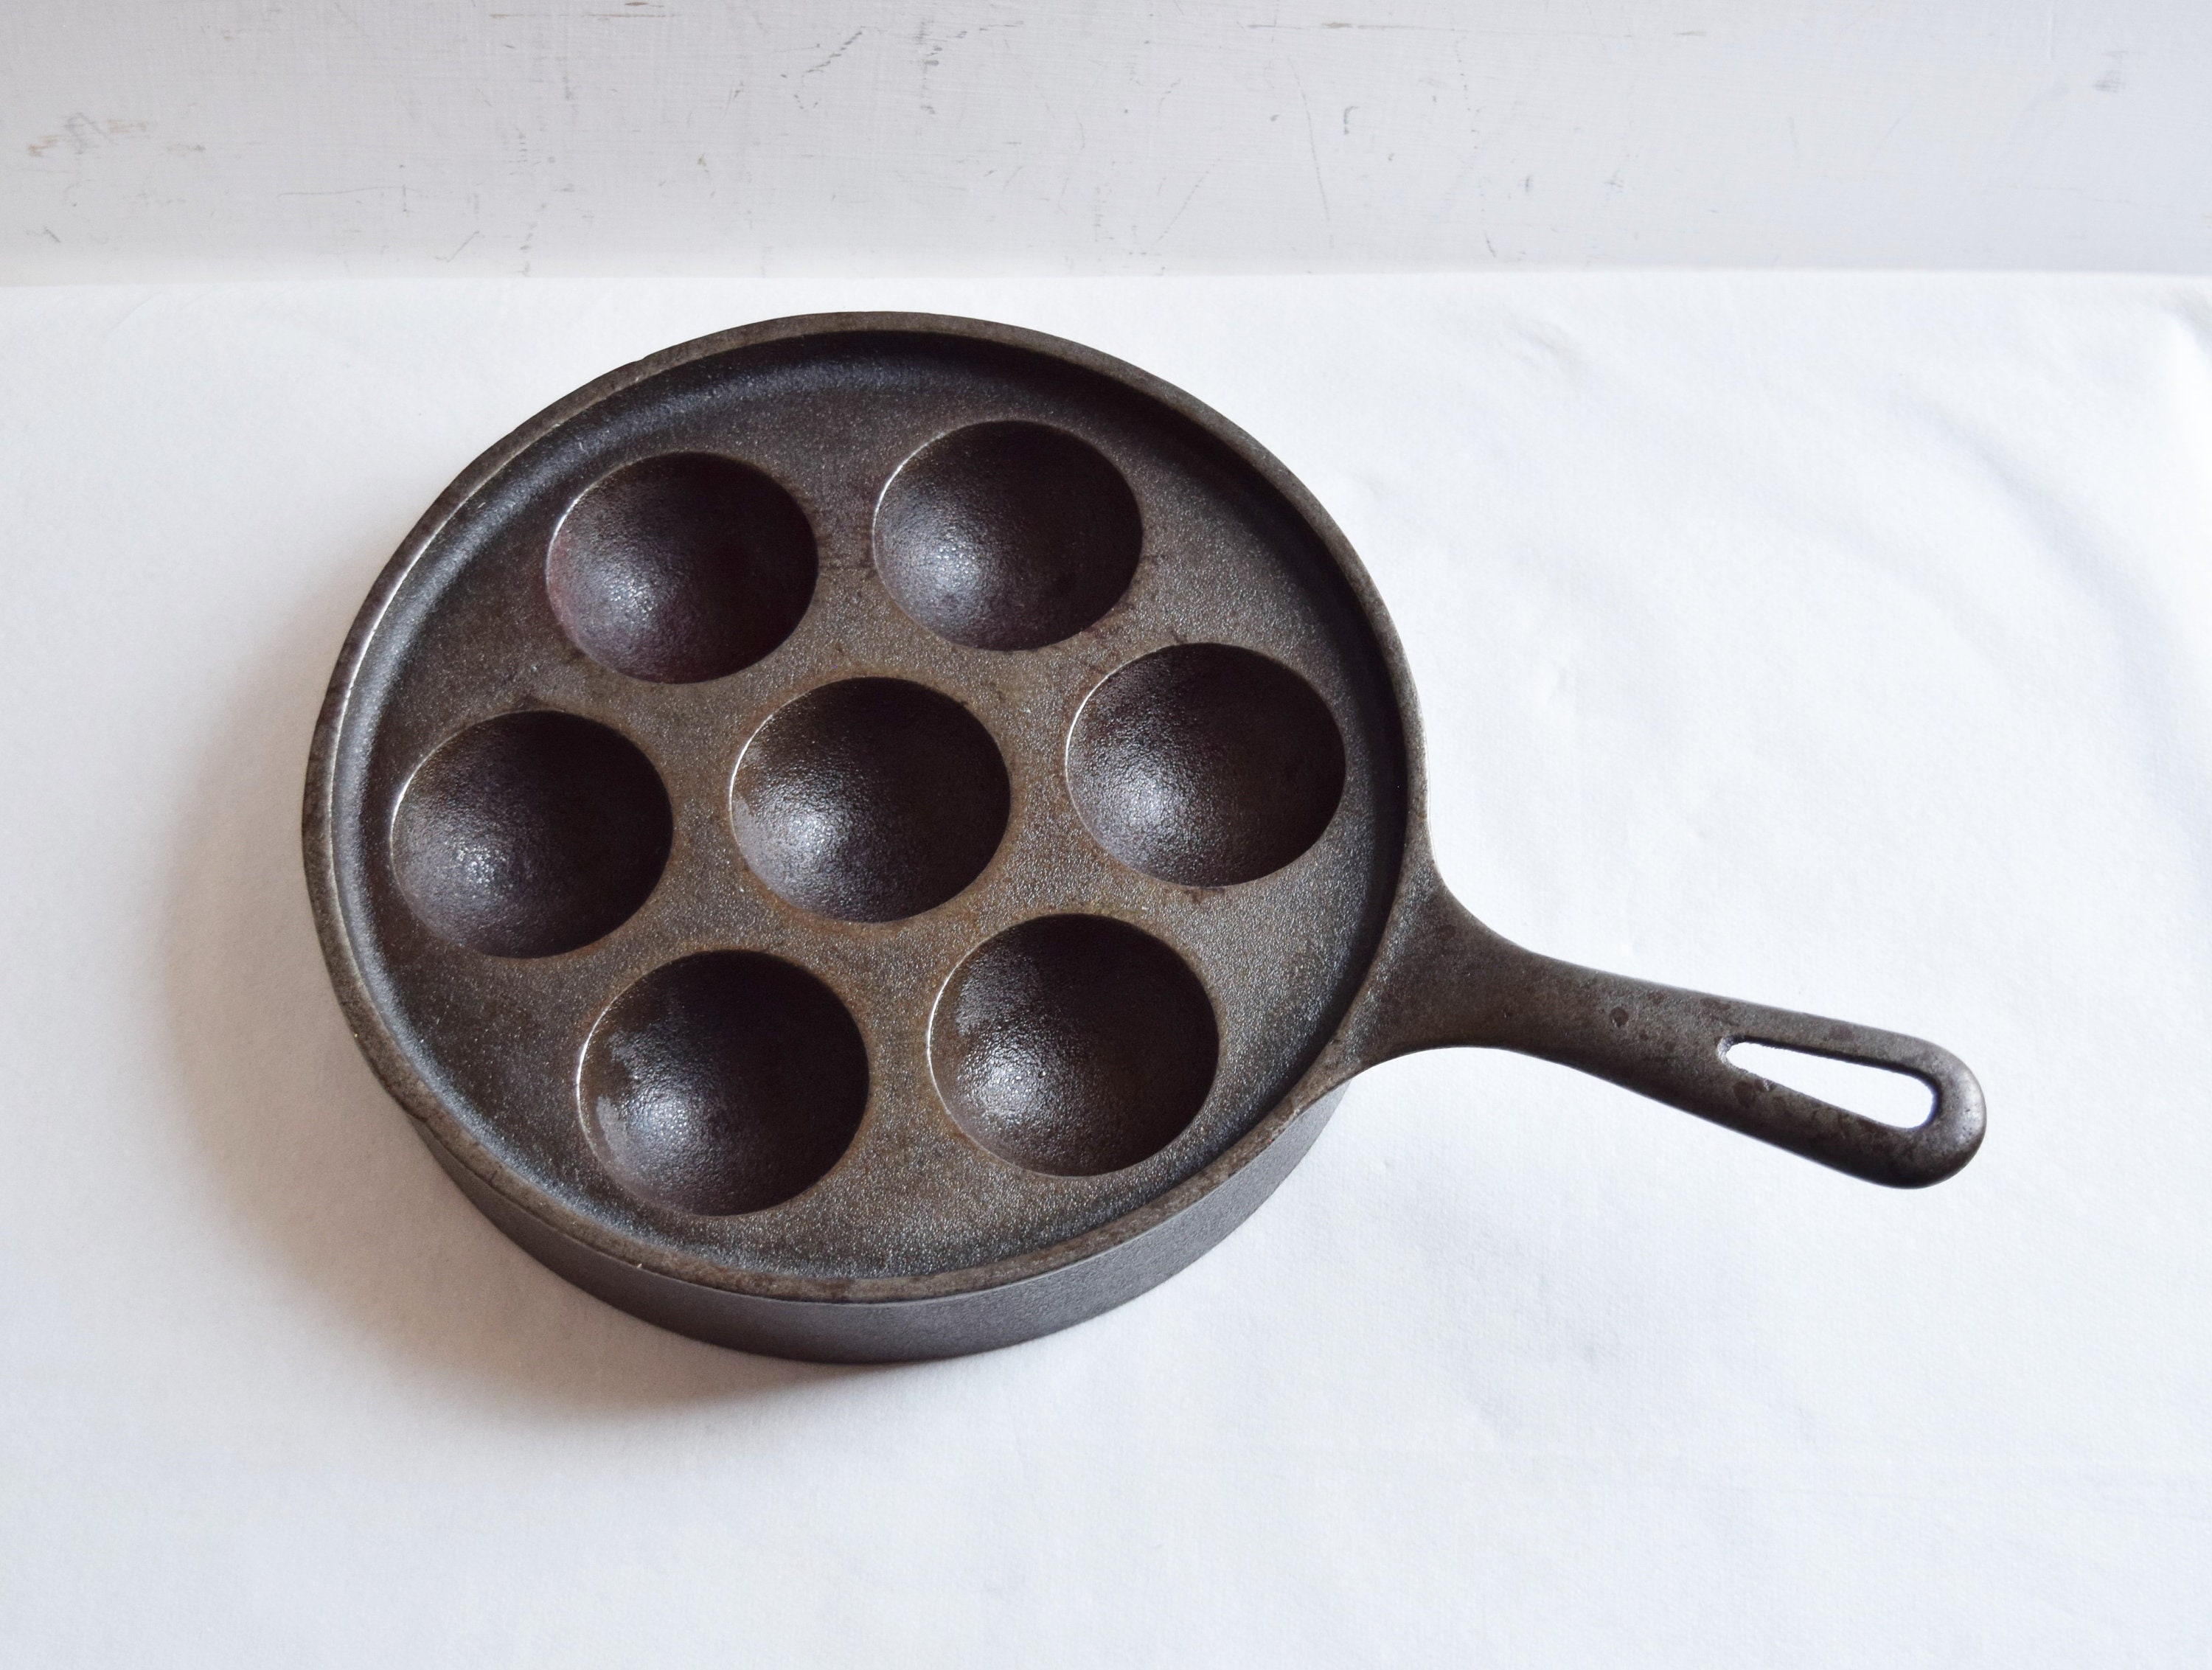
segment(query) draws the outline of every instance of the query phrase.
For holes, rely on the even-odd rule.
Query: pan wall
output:
[[[718,1345],[787,1359],[832,1363],[912,1362],[974,1354],[1034,1339],[1101,1315],[1151,1290],[1213,1248],[1262,1204],[1310,1148],[1345,1094],[1341,1087],[1302,1111],[1261,1154],[1181,1213],[1095,1257],[1036,1278],[978,1292],[905,1302],[838,1304],[781,1301],[712,1289],[659,1275],[594,1251],[552,1230],[488,1187],[417,1124],[416,1130],[447,1175],[503,1233],[549,1268],[604,1302],[664,1327]]]

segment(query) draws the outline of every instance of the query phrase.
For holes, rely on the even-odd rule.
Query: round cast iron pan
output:
[[[1014,1342],[1091,1315],[1158,1282],[1228,1232],[1297,1162],[1356,1072],[1414,1048],[1478,1043],[1561,1060],[1875,1182],[1932,1183],[1970,1158],[1983,1126],[1978,1087],[1948,1052],[1897,1035],[1597,974],[1525,952],[1486,930],[1443,892],[1428,854],[1413,697],[1390,625],[1359,562],[1316,502],[1255,441],[1179,391],[1079,345],[997,325],[918,315],[833,315],[774,321],[678,347],[602,379],[526,424],[476,462],[433,507],[379,580],[343,653],[313,744],[305,818],[309,884],[336,989],[367,1056],[447,1171],[506,1232],[572,1281],[651,1321],[732,1346],[834,1361],[941,1356]],[[1910,1131],[1860,1118],[1731,1066],[1726,1049],[1747,1040],[1903,1071],[1932,1088],[1932,1117]]]

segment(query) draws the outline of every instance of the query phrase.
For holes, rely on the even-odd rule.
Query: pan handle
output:
[[[1951,1176],[1972,1157],[1984,1133],[1984,1102],[1977,1078],[1959,1058],[1936,1045],[1898,1033],[1602,973],[1528,951],[1490,931],[1438,887],[1420,913],[1389,1022],[1370,1048],[1370,1060],[1452,1043],[1504,1048],[1567,1065],[1852,1175],[1896,1187],[1922,1187]],[[1884,1124],[1770,1081],[1729,1061],[1726,1052],[1737,1043],[1755,1043],[1904,1073],[1928,1085],[1935,1099],[1929,1119],[1912,1128]]]

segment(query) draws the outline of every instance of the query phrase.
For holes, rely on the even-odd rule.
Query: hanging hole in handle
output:
[[[1900,1129],[1914,1129],[1928,1124],[1935,1114],[1935,1090],[1926,1081],[1907,1072],[1751,1041],[1741,1041],[1729,1045],[1723,1053],[1730,1066],[1867,1119]]]

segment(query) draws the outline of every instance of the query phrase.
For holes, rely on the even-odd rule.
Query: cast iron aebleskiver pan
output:
[[[1227,1234],[1301,1157],[1355,1072],[1413,1049],[1469,1043],[1562,1061],[1865,1179],[1904,1187],[1938,1181],[1972,1157],[1984,1126],[1977,1082],[1950,1054],[1910,1037],[1588,971],[1525,951],[1486,930],[1444,892],[1429,856],[1413,691],[1387,616],[1353,551],[1302,486],[1250,438],[1175,388],[1082,346],[997,325],[914,314],[787,319],[684,344],[605,377],[530,422],[472,465],[430,510],[378,580],[339,659],[311,758],[304,829],[311,893],[335,986],[363,1051],[448,1172],[507,1234],[580,1286],[658,1324],[742,1349],[836,1361],[949,1356],[1023,1340],[1099,1313],[1159,1282]],[[1904,1071],[1932,1087],[1933,1116],[1913,1130],[1877,1124],[1751,1075],[1723,1054],[1745,1040]]]

